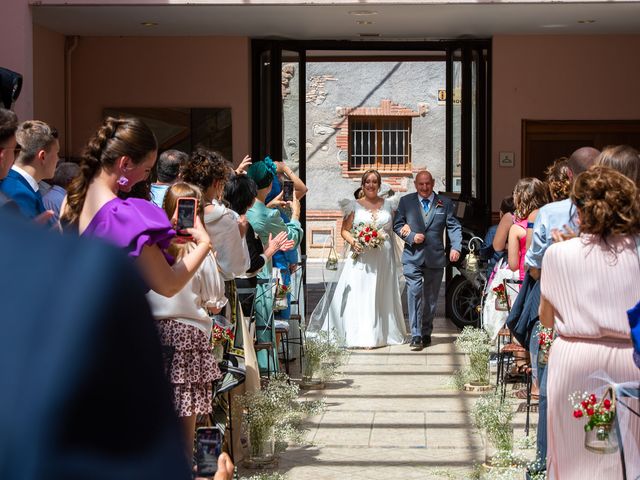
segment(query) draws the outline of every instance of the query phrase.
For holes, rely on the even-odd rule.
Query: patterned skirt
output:
[[[168,377],[173,389],[173,398],[176,411],[180,417],[184,417],[199,414],[209,414],[212,410],[212,381],[219,379],[222,375],[213,355],[210,340],[199,328],[170,319],[164,319],[157,322],[161,342],[163,346],[173,347],[173,353],[168,373]]]

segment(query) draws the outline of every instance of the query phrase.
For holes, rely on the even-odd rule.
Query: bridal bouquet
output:
[[[374,224],[362,222],[355,226],[354,226],[351,232],[354,238],[360,245],[363,249],[381,248],[385,241],[388,237],[385,231]],[[355,252],[351,254],[353,259],[357,258],[358,254]]]

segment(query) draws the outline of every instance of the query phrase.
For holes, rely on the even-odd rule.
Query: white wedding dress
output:
[[[402,307],[401,298],[399,253],[392,227],[394,204],[387,199],[379,211],[370,211],[354,200],[340,202],[345,217],[355,212],[353,224],[357,225],[361,222],[366,224],[374,223],[385,231],[388,237],[380,248],[365,249],[355,260],[351,258],[351,249],[347,250],[340,275],[337,282],[327,291],[312,314],[309,328],[310,332],[320,330],[336,336],[347,347],[377,347],[404,343],[407,335]]]

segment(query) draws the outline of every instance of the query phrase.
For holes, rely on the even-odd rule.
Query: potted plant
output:
[[[305,344],[302,379],[301,386],[304,388],[322,388],[326,382],[335,377],[340,367],[346,363],[346,359],[348,354],[339,341],[335,334],[330,335],[326,332],[320,331],[313,336],[305,335]]]
[[[286,445],[289,440],[299,442],[304,435],[304,430],[301,426],[302,418],[319,413],[324,409],[324,401],[298,401],[299,388],[296,384],[292,383],[286,375],[278,374],[270,380],[264,389],[252,392],[248,392],[239,397],[239,404],[243,411],[243,422],[249,445],[249,466],[263,466],[275,462],[277,451],[275,442]]]
[[[472,414],[476,428],[480,431],[485,447],[485,462],[487,465],[502,464],[499,459],[507,457],[510,458],[513,445],[513,431],[512,422],[514,413],[510,402],[502,399],[500,395],[493,392],[478,399],[473,407]]]
[[[462,370],[462,376],[472,387],[480,387],[489,386],[490,381],[489,358],[490,360],[491,346],[490,339],[487,333],[482,329],[466,326],[456,340],[455,345],[469,357],[469,364]]]

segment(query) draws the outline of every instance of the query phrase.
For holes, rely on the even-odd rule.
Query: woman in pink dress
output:
[[[543,326],[554,327],[558,335],[550,351],[548,367],[548,443],[547,474],[550,479],[622,478],[620,454],[603,455],[590,452],[584,448],[584,418],[575,419],[569,397],[575,391],[601,394],[607,382],[640,381],[640,372],[633,362],[633,350],[626,311],[640,301],[640,265],[634,236],[640,233],[640,205],[636,185],[625,176],[607,167],[597,166],[583,173],[576,179],[571,196],[580,217],[580,236],[551,246],[544,256],[541,281],[540,319]],[[633,448],[626,449],[628,478],[636,478],[640,473],[640,463]],[[637,417],[633,417],[622,425],[629,438],[640,439],[640,424]],[[630,399],[624,400],[637,411],[638,401]]]
[[[547,185],[539,179],[532,177],[528,177],[519,180],[514,188],[513,195],[515,210],[515,215],[514,222],[509,231],[507,247],[508,259],[509,268],[513,271],[519,271],[519,280],[523,281],[525,272],[524,265],[524,260],[526,252],[527,228],[528,218],[531,213],[539,209],[549,201],[549,193]]]

